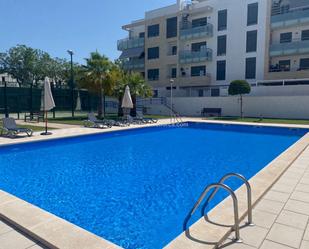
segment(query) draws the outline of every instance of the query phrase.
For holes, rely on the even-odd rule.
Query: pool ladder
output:
[[[183,231],[187,231],[187,224],[202,202],[203,200],[210,190],[214,189],[213,191],[206,200],[203,206],[202,205],[201,216],[204,217],[205,215],[205,210],[209,203],[213,198],[220,188],[226,190],[232,198],[233,202],[234,214],[234,225],[230,226],[235,232],[235,242],[242,243],[240,236],[240,225],[238,205],[238,200],[236,195],[234,191],[228,186],[224,182],[228,179],[232,177],[236,177],[244,182],[247,190],[248,215],[248,220],[247,225],[254,226],[252,219],[252,196],[250,183],[248,181],[245,177],[239,174],[235,173],[228,173],[222,177],[218,183],[209,184],[204,190],[195,204],[189,213],[186,217],[183,224]]]

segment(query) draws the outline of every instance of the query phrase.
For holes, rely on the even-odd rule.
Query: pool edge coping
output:
[[[57,216],[8,193],[0,190],[0,217],[34,239],[51,248],[86,248],[83,246],[88,240],[87,248],[102,248],[111,249],[122,248],[117,245],[84,229]],[[281,157],[289,152],[293,147],[299,147],[300,142],[307,141],[306,145],[302,145],[303,149],[297,153],[289,164],[285,166],[282,172],[260,196],[258,200],[260,199],[281,176],[305,149],[309,143],[309,132],[300,139],[256,174],[250,179],[251,183],[259,173],[270,167],[276,160],[280,160]],[[55,137],[40,139],[33,141],[17,141],[8,145],[13,145],[30,142],[35,142],[74,137],[99,134],[110,132],[158,126],[167,125],[169,124],[157,124],[145,126],[145,125],[126,127],[117,127],[117,129],[109,130],[97,130],[97,132],[90,132],[86,134],[78,134],[61,137]],[[297,128],[309,128],[308,126],[289,126],[291,125],[286,126],[262,124],[262,125],[243,123],[231,123],[231,125],[242,125],[263,126],[274,127]],[[216,209],[220,208],[221,206],[226,207],[230,199],[227,198],[214,207],[209,213],[216,213]],[[209,120],[198,120],[193,118],[189,118],[183,121],[186,122],[213,123],[224,124],[224,122],[209,122]],[[170,246],[176,241],[178,242],[180,235],[167,244],[166,248],[181,248]],[[60,230],[61,232],[60,240],[57,235],[55,240],[50,233],[58,234]],[[68,246],[63,247],[64,240],[66,241],[71,241]],[[243,186],[237,190],[237,194],[244,191]],[[220,241],[223,241],[230,232],[229,230]],[[199,227],[199,220],[193,226]],[[245,213],[239,217],[244,218]],[[6,197],[1,202],[1,197]],[[79,236],[71,236],[75,233]],[[255,204],[258,202],[254,198]],[[243,206],[242,202],[239,206]],[[40,232],[40,228],[44,232]]]

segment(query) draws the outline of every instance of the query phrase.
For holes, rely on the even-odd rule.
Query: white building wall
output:
[[[309,108],[307,108],[309,101],[309,96],[245,96],[243,99],[243,108],[245,117],[281,118],[294,119],[309,119]],[[240,116],[240,103],[238,97],[189,97],[178,97],[173,99],[173,108],[182,116],[201,116],[201,112],[203,108],[221,108],[223,116]],[[161,105],[152,105],[147,108],[149,113],[154,114],[169,115],[169,110]],[[166,101],[169,103],[169,99]]]

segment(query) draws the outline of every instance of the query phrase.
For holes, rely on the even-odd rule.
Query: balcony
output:
[[[272,44],[270,47],[270,55],[271,57],[280,56],[293,55],[298,54],[302,54],[309,53],[309,40],[305,40],[303,41],[295,41],[288,43]]]
[[[133,59],[129,60],[123,61],[123,69],[126,70],[133,70],[144,69],[145,65],[145,60],[143,59]]]
[[[270,80],[289,79],[304,79],[309,77],[309,68],[305,68],[301,69],[302,68],[297,69],[285,70],[284,69],[278,70],[271,68],[270,69],[268,73],[266,73],[265,79]]]
[[[117,44],[117,48],[120,52],[121,51],[133,48],[144,47],[145,41],[145,39],[143,38],[138,37],[134,37],[132,38],[126,38],[118,41]]]
[[[301,25],[308,23],[309,23],[309,9],[300,9],[302,10],[297,10],[285,13],[281,13],[276,15],[273,15],[271,18],[271,27],[272,29],[276,29],[294,26]]]
[[[198,51],[194,51],[186,50],[180,51],[179,58],[181,64],[185,64],[196,63],[200,62],[211,61],[212,59],[212,50],[208,48]]]
[[[208,37],[212,37],[213,35],[213,25],[208,23],[207,25],[203,26],[194,27],[184,28],[180,30],[180,39],[183,40],[190,40],[195,39]]]
[[[211,83],[211,75],[209,73],[203,74],[202,74],[198,76],[185,75],[181,75],[178,79],[179,86],[180,85],[184,85],[189,86],[187,85],[195,86],[199,86],[203,85],[203,86],[212,84]]]

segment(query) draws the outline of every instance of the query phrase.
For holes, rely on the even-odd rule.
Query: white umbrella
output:
[[[80,92],[78,91],[77,101],[75,111],[81,111],[81,103]]]
[[[52,94],[51,89],[50,82],[48,77],[45,77],[44,86],[44,106],[43,110],[45,111],[45,132],[40,134],[43,135],[49,135],[52,133],[47,132],[47,125],[48,121],[47,112],[55,107],[55,103]]]
[[[130,90],[129,86],[126,86],[125,91],[122,102],[122,108],[126,108],[131,109],[133,108],[133,104],[130,92]]]

